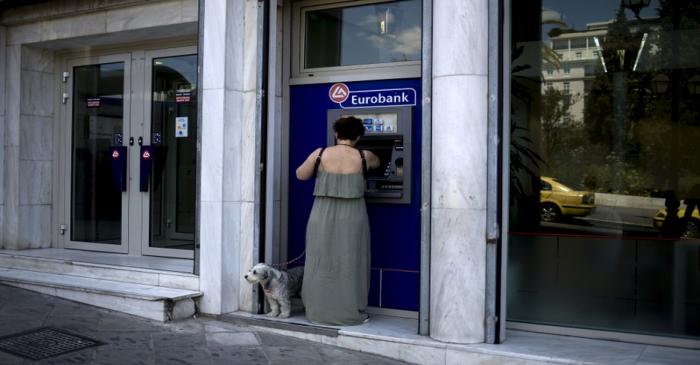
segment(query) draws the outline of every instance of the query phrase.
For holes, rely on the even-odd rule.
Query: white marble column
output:
[[[21,72],[21,46],[14,44],[6,46],[5,83],[5,121],[3,131],[4,137],[3,177],[3,194],[4,198],[3,221],[3,236],[2,247],[9,249],[19,249],[19,173],[19,145],[20,135],[19,131],[21,94],[20,80]]]
[[[0,25],[0,141],[4,141],[5,119],[6,111],[5,104],[6,93],[5,95],[6,77],[6,59],[7,55],[6,42],[6,36],[7,32],[5,27]],[[2,143],[3,148],[0,148],[0,248],[4,247],[4,189],[4,178],[5,162],[4,143]]]
[[[201,185],[199,222],[200,226],[200,287],[204,294],[200,309],[205,313],[217,314],[240,310],[250,311],[253,307],[252,286],[244,281],[243,273],[253,265],[253,251],[257,221],[255,214],[256,160],[257,120],[256,69],[260,63],[257,59],[258,2],[254,0],[205,0],[204,5],[202,43],[200,49],[203,58],[202,71]]]
[[[445,0],[434,2],[433,18],[432,173],[430,312],[430,336],[437,340],[454,343],[479,343],[485,340],[485,280],[486,238],[487,126],[487,83],[488,7],[487,0]]]
[[[52,52],[32,48],[18,44],[12,44],[6,47],[6,79],[5,100],[6,110],[4,127],[2,131],[4,143],[2,172],[3,176],[3,228],[2,247],[14,249],[45,248],[51,245],[52,174],[53,146],[52,130],[53,126],[54,87],[53,60]]]
[[[23,46],[21,50],[21,92],[19,134],[19,201],[18,244],[20,248],[46,248],[51,246],[53,189],[52,185],[53,159],[54,154],[53,143],[54,111],[55,100],[54,89],[57,78],[54,72],[54,60],[53,51],[44,49]]]

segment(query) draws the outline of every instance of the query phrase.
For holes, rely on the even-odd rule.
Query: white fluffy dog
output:
[[[267,315],[272,317],[287,318],[290,316],[291,306],[290,297],[299,293],[302,287],[303,275],[303,267],[295,267],[285,272],[274,268],[264,263],[258,263],[244,275],[245,279],[252,284],[258,283],[262,286],[265,296],[269,303],[271,310]]]

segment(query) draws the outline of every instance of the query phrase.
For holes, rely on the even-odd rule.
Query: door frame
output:
[[[73,72],[75,67],[122,62],[124,63],[123,110],[123,136],[129,135],[131,126],[131,54],[126,53],[88,57],[74,58],[66,60],[64,70],[69,70],[69,77],[65,87],[68,98],[62,113],[62,121],[61,125],[65,127],[65,132],[61,138],[62,143],[60,143],[61,165],[59,176],[61,180],[62,192],[65,199],[62,209],[63,216],[62,220],[67,228],[67,235],[63,235],[63,247],[73,249],[92,250],[106,252],[125,253],[129,252],[128,222],[124,222],[124,217],[128,217],[129,208],[129,201],[128,192],[122,192],[122,206],[121,243],[117,245],[78,241],[71,240],[72,228],[72,168],[72,154],[73,108],[74,76]]]
[[[190,46],[188,47],[183,47],[149,50],[145,51],[143,59],[144,71],[144,100],[148,100],[143,104],[142,127],[142,134],[144,141],[148,141],[148,145],[150,145],[152,128],[151,121],[152,92],[153,86],[152,84],[153,68],[151,67],[153,59],[158,58],[184,56],[197,54],[197,46]],[[150,247],[150,191],[147,193],[140,193],[140,203],[139,201],[141,219],[140,240],[141,246],[140,248],[142,255],[157,256],[162,256],[194,259],[194,250],[187,250],[163,248]],[[197,80],[197,92],[200,92],[199,88],[200,80]],[[198,125],[200,120],[195,120]],[[193,231],[192,235],[194,238],[195,234]],[[145,94],[150,92],[150,96]]]
[[[146,83],[150,91],[150,83],[151,69],[145,70],[147,53],[156,57],[175,55],[197,54],[196,37],[182,37],[165,40],[101,47],[90,49],[79,49],[63,51],[58,53],[59,58],[57,75],[61,75],[65,70],[69,72],[67,83],[57,78],[59,94],[65,93],[69,98],[66,104],[57,103],[65,108],[56,114],[55,123],[60,128],[54,140],[57,146],[56,151],[58,155],[54,185],[59,193],[55,212],[59,228],[56,241],[59,248],[127,254],[131,256],[159,256],[179,258],[194,258],[194,250],[183,253],[173,249],[157,249],[153,252],[147,252],[142,249],[149,243],[142,241],[142,236],[148,233],[148,226],[130,230],[134,223],[143,218],[143,198],[135,199],[129,204],[129,194],[133,192],[138,193],[139,146],[135,141],[134,146],[129,146],[128,139],[132,136],[136,139],[142,134],[145,141],[150,141],[150,127],[147,131],[144,125],[147,116],[150,124],[151,97],[145,102]],[[71,241],[72,179],[72,134],[73,67],[113,62],[125,62],[124,75],[124,146],[137,148],[133,149],[129,148],[128,163],[128,189],[122,199],[122,242],[119,246],[91,242]],[[139,127],[144,133],[135,132],[136,120],[140,120]],[[141,103],[133,103],[132,100],[145,100]],[[148,79],[144,78],[148,70]]]

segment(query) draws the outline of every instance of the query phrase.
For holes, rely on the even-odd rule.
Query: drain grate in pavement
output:
[[[45,327],[7,336],[0,337],[0,350],[26,359],[35,360],[39,360],[94,346],[102,345],[101,342],[67,332],[59,329],[49,327]]]

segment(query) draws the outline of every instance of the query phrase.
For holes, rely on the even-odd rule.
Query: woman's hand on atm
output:
[[[318,148],[312,152],[307,158],[296,170],[296,177],[300,180],[304,181],[309,179],[313,176],[316,159],[320,155],[321,148]]]
[[[380,159],[372,152],[368,150],[363,150],[368,165],[368,169],[374,169],[379,167],[380,165]]]

